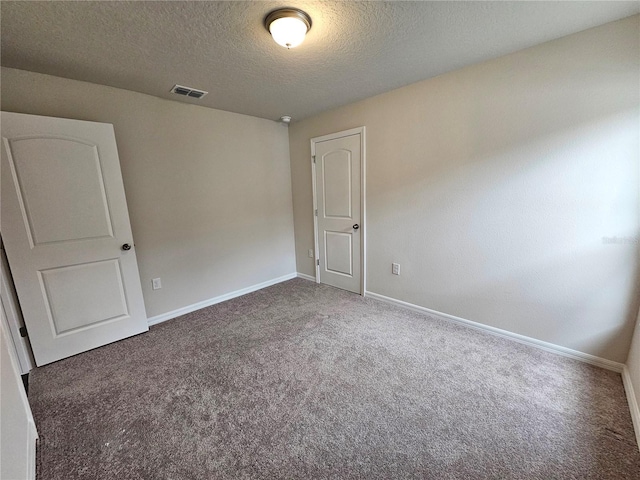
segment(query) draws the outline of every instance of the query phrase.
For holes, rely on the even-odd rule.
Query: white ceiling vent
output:
[[[171,90],[171,94],[172,93],[197,99],[199,99],[206,95],[208,92],[192,88],[179,85],[176,84]]]

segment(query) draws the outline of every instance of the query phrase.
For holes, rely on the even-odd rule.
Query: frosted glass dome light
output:
[[[296,47],[302,43],[306,34],[311,27],[311,19],[306,13],[300,10],[287,8],[276,10],[268,14],[265,20],[265,26],[272,36],[275,42],[288,49]]]
[[[292,17],[284,17],[275,20],[269,25],[269,30],[272,35],[275,42],[284,47],[289,48],[294,48],[303,42],[307,31],[306,25],[299,19]]]

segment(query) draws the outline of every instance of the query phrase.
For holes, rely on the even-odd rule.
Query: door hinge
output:
[[[318,209],[315,209],[315,216],[318,216]]]
[[[19,328],[19,332],[21,337],[27,337],[28,335],[28,334],[27,330],[25,326],[23,326]]]
[[[321,265],[320,264],[319,258],[317,261],[317,266]]]
[[[314,164],[316,163],[316,156],[314,155],[312,155],[312,159]]]

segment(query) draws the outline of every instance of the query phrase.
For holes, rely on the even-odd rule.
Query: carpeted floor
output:
[[[155,326],[147,333],[34,370],[30,379],[30,398],[39,432],[38,479],[438,479],[640,479],[640,458],[620,375],[429,316],[419,314],[308,281],[296,279]]]

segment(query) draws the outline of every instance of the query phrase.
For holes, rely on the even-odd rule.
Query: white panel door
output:
[[[40,366],[148,330],[147,322],[114,133],[112,125],[74,120],[2,112],[1,216],[0,229],[36,362]]]
[[[357,293],[361,293],[361,163],[361,134],[356,134],[338,138],[315,142],[315,162],[318,250],[320,282]]]

